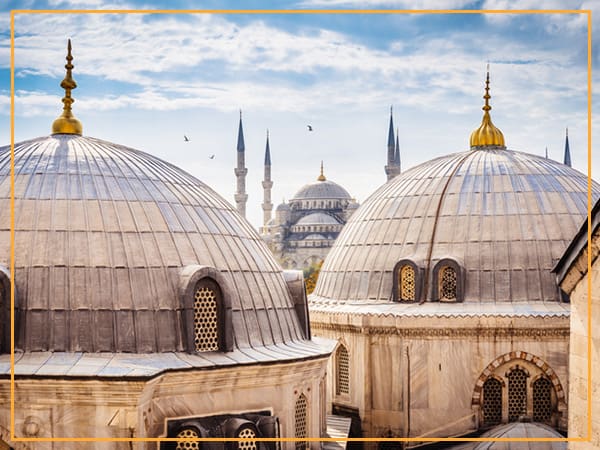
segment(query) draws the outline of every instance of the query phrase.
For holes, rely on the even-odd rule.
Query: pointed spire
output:
[[[323,164],[323,160],[321,160],[320,173],[319,177],[316,179],[319,181],[326,181],[326,177],[324,175]]]
[[[568,126],[566,129],[565,147],[564,152],[564,159],[563,163],[568,166],[572,168],[571,161],[570,148],[569,144],[568,133]]]
[[[242,110],[240,109],[239,113],[240,115],[238,132],[237,147],[237,151],[240,152],[244,152],[245,150],[242,119]]]
[[[399,141],[399,131],[397,127],[396,131],[396,135],[395,154],[394,160],[395,166],[399,167],[398,168],[398,171],[400,174],[401,168],[400,154]]]
[[[548,159],[548,149],[546,145],[545,152],[545,158]]]
[[[269,141],[269,131],[267,128],[266,137],[266,143],[265,154],[264,165],[267,166],[271,166],[270,146]]]
[[[485,99],[485,103],[482,108],[484,112],[481,125],[476,130],[471,133],[470,142],[471,149],[479,149],[483,148],[496,149],[506,149],[502,132],[498,128],[493,125],[489,111],[493,108],[488,104],[491,97],[489,93],[489,86],[490,82],[489,75],[489,62],[487,68],[485,93],[483,97]]]
[[[64,105],[62,114],[52,123],[52,134],[73,134],[82,135],[82,124],[76,119],[71,110],[71,106],[75,101],[71,96],[71,91],[77,87],[76,81],[72,78],[72,70],[74,67],[71,62],[73,58],[71,54],[71,42],[69,38],[67,48],[67,54],[66,58],[67,62],[65,66],[66,74],[60,85],[65,91],[65,95],[62,100]]]
[[[390,106],[390,117],[388,135],[388,165],[392,163],[394,159],[394,149],[395,145],[394,140],[394,136],[393,113],[393,106]]]

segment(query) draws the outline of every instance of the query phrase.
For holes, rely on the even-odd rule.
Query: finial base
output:
[[[52,127],[52,134],[71,134],[82,135],[82,123],[73,116],[69,117],[62,115],[53,122]]]

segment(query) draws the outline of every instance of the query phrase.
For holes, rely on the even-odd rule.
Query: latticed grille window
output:
[[[405,265],[401,267],[399,273],[399,277],[398,284],[400,287],[400,300],[415,300],[416,296],[416,288],[415,271],[413,267],[409,265]]]
[[[195,350],[199,352],[219,350],[219,323],[217,287],[215,283],[207,280],[203,280],[198,285],[195,292],[193,305],[194,319],[194,336]]]
[[[196,441],[177,441],[176,450],[200,450],[200,443]],[[179,432],[176,437],[179,438],[198,438],[200,437],[197,432],[193,429],[188,428]]]
[[[349,376],[349,355],[347,349],[342,345],[338,348],[337,355],[337,375],[336,392],[338,395],[343,394],[349,394],[350,389]]]
[[[453,267],[445,266],[440,269],[439,274],[439,298],[442,300],[456,300],[457,296],[457,275],[456,271]]]
[[[489,426],[501,423],[502,417],[502,385],[500,381],[494,378],[488,378],[483,385],[483,403],[482,405],[484,425]]]
[[[239,441],[237,444],[238,450],[257,450],[257,444],[255,440],[249,440],[247,441]],[[255,432],[250,428],[245,428],[238,433],[238,438],[251,439],[257,438]]]
[[[519,420],[520,416],[526,414],[526,406],[527,398],[526,383],[527,375],[524,370],[518,368],[511,371],[508,375],[508,420],[511,422]]]
[[[307,438],[307,411],[308,409],[307,400],[304,394],[301,394],[296,402],[295,409],[295,438]],[[308,441],[297,441],[295,445],[296,450],[303,450],[308,448]]]
[[[550,380],[546,378],[540,378],[533,383],[533,420],[536,422],[550,422],[552,414],[552,384]]]

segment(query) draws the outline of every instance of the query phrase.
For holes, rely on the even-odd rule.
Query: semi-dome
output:
[[[337,219],[330,215],[329,214],[317,212],[318,213],[312,213],[302,217],[296,223],[296,225],[338,225],[341,223]]]
[[[321,300],[356,301],[390,301],[397,283],[398,263],[410,265],[413,285],[407,287],[416,302],[437,300],[438,281],[433,279],[441,263],[452,268],[454,288],[460,292],[455,300],[481,304],[493,302],[555,302],[560,300],[559,290],[551,270],[577,230],[587,211],[587,177],[574,169],[551,160],[521,152],[489,148],[452,154],[434,159],[406,171],[378,189],[354,213],[336,241],[322,268],[313,298],[315,304]],[[597,184],[593,183],[593,197],[597,198],[600,191]]]
[[[224,321],[224,347],[229,350],[262,347],[306,339],[306,331],[297,314],[284,274],[261,239],[247,222],[213,190],[181,169],[143,152],[97,139],[73,134],[56,134],[16,144],[14,149],[15,191],[15,266],[16,318],[20,325],[15,348],[27,351],[130,352],[134,353],[188,351],[190,347],[190,328],[198,311],[188,303],[187,297],[194,298],[194,282],[201,276],[207,276],[217,283],[223,298],[223,309],[214,313]],[[0,266],[10,267],[10,146],[0,147]],[[276,353],[260,356],[268,359]]]

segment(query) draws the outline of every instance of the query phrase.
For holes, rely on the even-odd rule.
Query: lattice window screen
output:
[[[536,422],[550,422],[552,415],[552,397],[551,393],[552,389],[552,384],[550,380],[546,378],[540,378],[533,383],[533,420]]]
[[[400,298],[402,300],[415,300],[416,296],[416,287],[415,272],[414,268],[409,265],[405,265],[401,268],[399,276]]]
[[[296,402],[295,409],[295,438],[307,438],[307,417],[308,409],[307,400],[304,394],[301,394]],[[303,450],[308,448],[308,441],[297,441],[295,445],[296,450]]]
[[[200,443],[192,441],[177,441],[176,450],[200,450]],[[200,437],[196,431],[188,428],[183,430],[177,434],[176,438],[198,438]]]
[[[526,414],[527,395],[526,384],[527,374],[521,369],[518,368],[511,371],[508,375],[508,418],[509,422],[518,421],[521,416]]]
[[[255,440],[249,440],[247,441],[240,441],[236,444],[238,444],[238,450],[257,450],[257,444]],[[239,438],[244,438],[251,439],[256,438],[255,432],[250,428],[244,428],[238,435]]]
[[[484,425],[495,425],[501,423],[502,417],[502,385],[500,381],[494,378],[488,378],[483,385],[483,405],[482,403],[483,419]]]
[[[343,394],[349,394],[350,389],[349,376],[349,356],[348,352],[342,344],[337,351],[337,375],[336,392],[338,395]]]
[[[441,300],[456,300],[457,296],[457,275],[456,271],[453,267],[445,266],[440,269],[439,274],[439,296]]]
[[[215,290],[200,284],[195,291],[194,302],[194,330],[195,350],[199,352],[219,350],[218,317],[218,310],[217,295]]]

